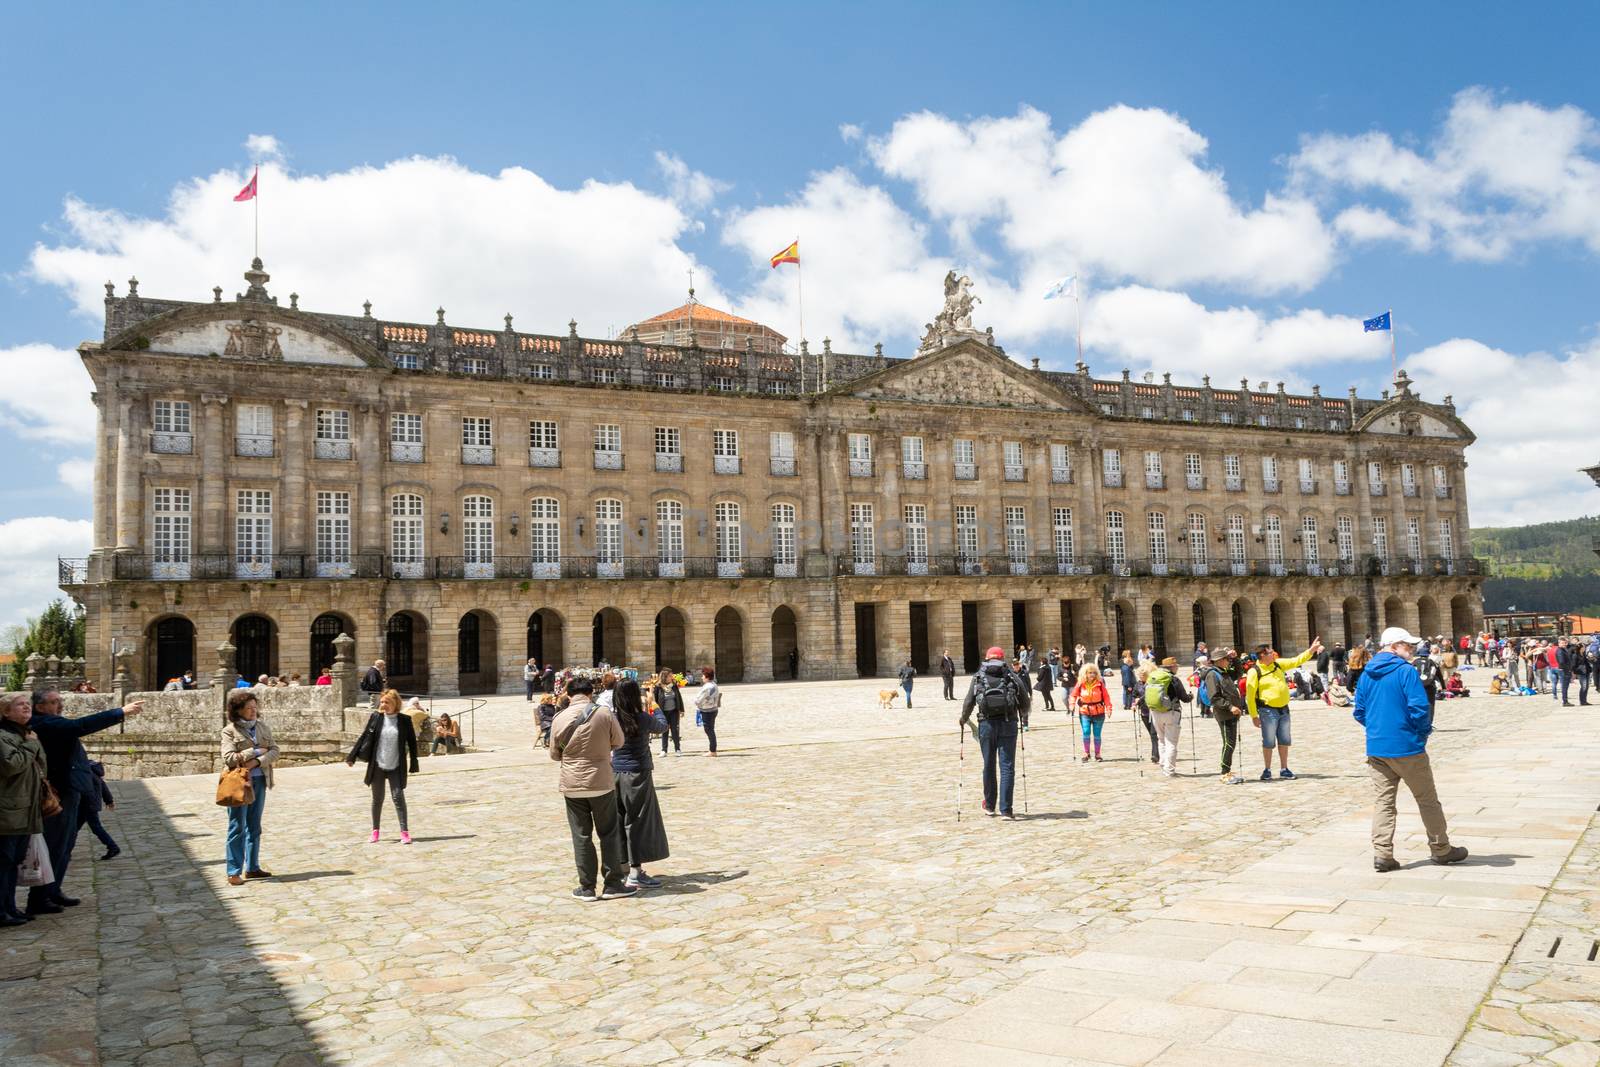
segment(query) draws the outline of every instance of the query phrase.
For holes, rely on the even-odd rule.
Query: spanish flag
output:
[[[771,267],[775,269],[779,265],[785,263],[793,263],[797,265],[800,263],[798,242],[797,238],[793,243],[775,255],[771,259]]]

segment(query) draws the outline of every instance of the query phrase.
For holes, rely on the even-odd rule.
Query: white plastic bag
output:
[[[37,887],[49,885],[54,881],[54,874],[43,833],[31,835],[28,848],[18,868],[18,886],[23,887]]]

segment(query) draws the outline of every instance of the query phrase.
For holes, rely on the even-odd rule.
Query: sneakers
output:
[[[412,838],[408,831],[402,830],[400,834],[402,844],[407,845],[412,844]]]
[[[1467,848],[1463,846],[1454,846],[1446,855],[1432,857],[1432,863],[1440,865],[1454,864],[1465,860],[1469,854]]]
[[[1081,758],[1081,763],[1086,763],[1090,762],[1091,758],[1090,754],[1084,754]]]
[[[604,899],[622,898],[634,896],[639,892],[639,886],[625,884],[613,886],[609,885],[604,887],[603,894]]]
[[[592,888],[578,887],[573,890],[571,894],[573,898],[586,901],[593,901],[597,899],[596,893]]]
[[[1103,762],[1102,756],[1097,753],[1094,757],[1095,762]]]
[[[995,810],[984,806],[982,809],[985,814],[990,817],[996,817],[999,813]]]
[[[1260,781],[1271,781],[1273,777],[1270,767],[1265,769],[1264,769],[1259,778]]]
[[[1374,870],[1378,873],[1388,873],[1400,869],[1400,865],[1398,861],[1392,857],[1375,857],[1374,862]]]
[[[1278,777],[1281,779],[1294,779],[1297,777],[1289,768],[1282,768],[1279,773]]]
[[[113,859],[120,854],[121,850],[120,847],[114,846],[106,851],[101,857],[102,860],[108,860]]]
[[[1006,820],[1015,821],[1017,817],[1015,816],[1014,812],[1009,811],[1001,813]]]
[[[369,840],[369,844],[378,843],[380,839],[380,829],[373,829]]]
[[[1237,775],[1225,778],[1227,785],[1239,785],[1244,784],[1244,779],[1241,777]]]
[[[659,888],[663,883],[658,879],[652,877],[642,871],[630,872],[625,881],[625,885],[646,889]]]

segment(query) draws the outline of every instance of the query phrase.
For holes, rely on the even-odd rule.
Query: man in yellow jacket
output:
[[[1282,659],[1270,645],[1258,645],[1256,663],[1246,673],[1245,699],[1253,723],[1262,733],[1264,768],[1259,780],[1269,782],[1272,778],[1272,755],[1275,746],[1279,756],[1279,779],[1292,779],[1296,777],[1287,764],[1291,740],[1289,710],[1290,686],[1286,673],[1313,658],[1323,648],[1320,637],[1316,637],[1306,651],[1291,659]]]

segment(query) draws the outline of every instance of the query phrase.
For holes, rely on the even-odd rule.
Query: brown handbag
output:
[[[254,788],[251,781],[250,770],[242,766],[222,771],[216,791],[216,804],[225,807],[237,807],[251,804],[254,800]]]
[[[43,788],[41,799],[41,814],[43,818],[51,818],[61,813],[62,807],[58,793],[47,779],[42,782]]]

